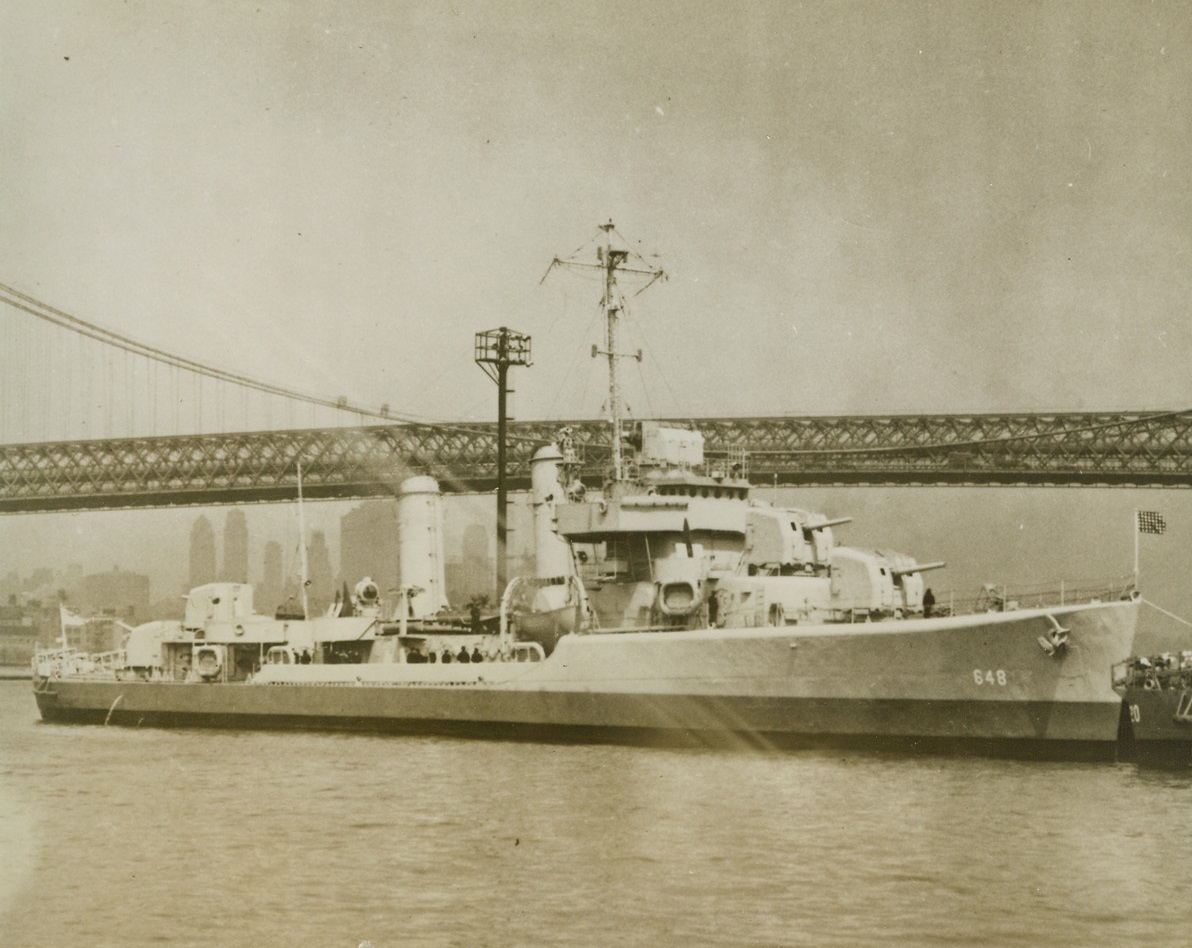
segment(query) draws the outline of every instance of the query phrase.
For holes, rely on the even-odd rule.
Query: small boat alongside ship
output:
[[[433,479],[422,477],[403,483],[398,501],[402,578],[396,599],[388,600],[366,579],[327,616],[292,618],[256,614],[250,585],[217,583],[191,591],[181,623],[150,623],[133,630],[122,653],[100,660],[68,652],[41,654],[34,662],[34,695],[44,720],[136,725],[337,728],[533,739],[800,746],[825,744],[1000,755],[1113,759],[1122,706],[1108,670],[1132,649],[1140,598],[1130,585],[1024,605],[1002,595],[969,612],[936,604],[923,575],[942,566],[893,551],[838,544],[833,533],[850,519],[772,505],[754,494],[743,453],[708,461],[700,433],[649,421],[626,431],[616,388],[616,326],[623,306],[616,283],[629,255],[613,245],[611,223],[599,252],[609,359],[612,469],[602,491],[584,490],[568,431],[536,452],[531,466],[535,571],[508,584],[494,617],[452,614],[443,595],[441,496]]]
[[[1140,763],[1183,767],[1192,766],[1192,651],[1185,650],[1149,656],[1137,655],[1115,665],[1113,669],[1113,684],[1123,700],[1131,731],[1131,745],[1134,758]]]

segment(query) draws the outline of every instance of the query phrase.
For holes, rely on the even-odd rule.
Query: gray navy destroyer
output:
[[[367,577],[326,616],[287,618],[256,613],[251,585],[218,582],[191,590],[181,622],[139,625],[120,652],[89,656],[64,648],[35,658],[33,693],[44,720],[134,725],[326,728],[462,734],[502,738],[715,744],[761,747],[827,744],[1040,757],[1114,757],[1122,705],[1109,670],[1131,652],[1140,599],[1130,586],[1028,605],[998,596],[963,614],[926,596],[924,573],[943,566],[889,550],[843,545],[833,533],[850,519],[773,505],[754,495],[744,455],[708,462],[700,433],[655,422],[625,425],[616,384],[616,331],[623,304],[616,280],[630,264],[607,226],[594,266],[602,270],[610,384],[612,470],[602,490],[584,490],[568,432],[536,452],[531,467],[536,569],[509,583],[492,618],[451,614],[445,601],[441,495],[434,479],[420,476],[403,483],[397,504],[402,582],[392,602]]]

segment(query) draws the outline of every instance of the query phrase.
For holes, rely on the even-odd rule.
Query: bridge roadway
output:
[[[7,513],[291,501],[296,497],[298,463],[302,466],[304,495],[313,498],[356,498],[392,495],[402,480],[417,473],[435,477],[447,492],[489,492],[496,484],[495,424],[401,425],[0,445],[0,513]],[[748,451],[748,476],[759,485],[1014,485],[1192,487],[1192,411],[1173,412],[721,418],[676,420],[704,432],[708,456],[715,462],[725,459],[730,448]],[[528,461],[536,446],[554,439],[564,422],[511,422],[508,468],[511,489],[528,487]],[[584,481],[598,486],[608,462],[605,421],[569,422],[580,450]]]

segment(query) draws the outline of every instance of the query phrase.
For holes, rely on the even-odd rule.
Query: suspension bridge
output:
[[[400,481],[416,473],[434,476],[448,492],[489,491],[497,485],[497,425],[407,421],[387,406],[370,407],[278,386],[155,348],[59,310],[12,287],[0,285],[0,341],[6,354],[0,399],[0,513],[290,501],[296,496],[299,469],[307,497],[340,499],[392,495]],[[699,418],[663,419],[702,430],[712,464],[744,449],[752,481],[764,485],[912,485],[1192,487],[1192,411]],[[598,485],[608,467],[607,424],[597,420],[510,423],[508,460],[510,487],[525,487],[530,454],[567,425],[581,451],[584,480]]]

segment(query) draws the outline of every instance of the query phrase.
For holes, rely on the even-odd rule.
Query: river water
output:
[[[1192,774],[1140,770],[1132,765],[1017,762],[818,751],[680,750],[312,733],[185,731],[40,724],[28,682],[0,682],[0,942],[6,945],[310,945],[314,946],[489,945],[1184,945],[1192,918],[1187,879],[1192,843]]]

